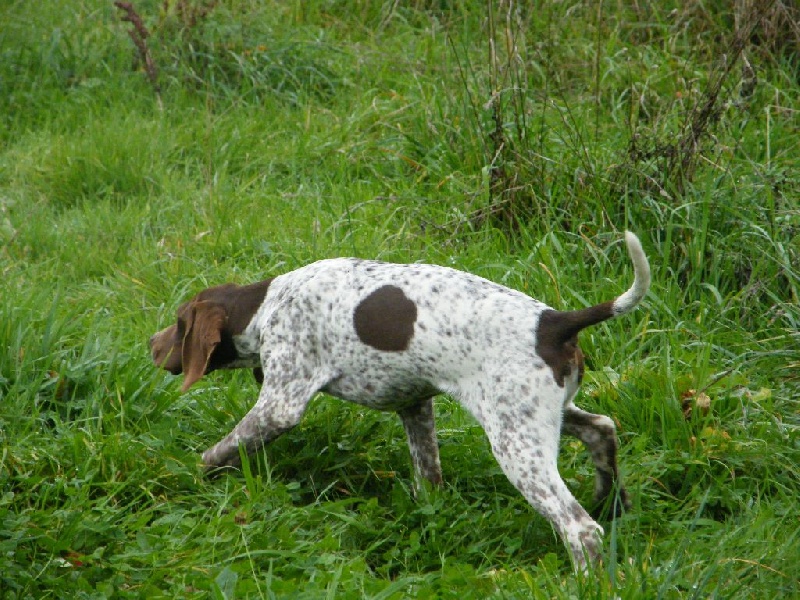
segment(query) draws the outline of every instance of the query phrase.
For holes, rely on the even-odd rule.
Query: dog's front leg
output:
[[[405,430],[414,469],[414,490],[418,497],[424,488],[426,480],[437,487],[442,484],[442,474],[439,456],[438,440],[436,435],[433,402],[433,398],[429,398],[398,412]]]
[[[202,459],[204,467],[208,472],[225,467],[239,467],[241,463],[239,447],[243,445],[246,455],[256,451],[296,425],[300,421],[308,402],[286,401],[271,394],[267,396],[262,392],[257,403],[225,438],[203,453]]]
[[[283,370],[265,368],[265,377],[257,402],[253,407],[228,435],[215,445],[203,453],[202,459],[205,470],[210,471],[224,467],[238,467],[241,463],[239,449],[241,445],[248,455],[256,451],[299,423],[312,396],[332,378],[330,373],[322,371],[307,373],[298,368],[285,369],[291,362],[277,359],[269,362],[282,366]]]

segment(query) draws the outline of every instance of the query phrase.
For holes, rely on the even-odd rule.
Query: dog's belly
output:
[[[401,410],[420,401],[440,393],[433,385],[422,379],[411,377],[402,378],[382,377],[365,378],[363,374],[352,375],[344,374],[327,384],[321,391],[342,399],[379,410],[394,411]]]

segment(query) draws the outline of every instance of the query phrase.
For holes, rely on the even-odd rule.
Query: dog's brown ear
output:
[[[227,319],[227,314],[224,308],[219,304],[203,301],[192,303],[186,307],[185,322],[185,332],[182,345],[182,361],[184,380],[181,390],[184,392],[205,374],[212,353],[221,340],[221,333]]]

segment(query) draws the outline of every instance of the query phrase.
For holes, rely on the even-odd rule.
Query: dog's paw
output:
[[[205,476],[213,478],[228,472],[235,471],[241,467],[241,463],[238,452],[232,453],[228,456],[222,456],[216,447],[214,447],[204,452],[201,458],[202,464],[201,468]]]
[[[230,465],[219,466],[202,464],[201,469],[204,477],[211,479],[215,479],[228,473],[232,473],[240,471],[237,467]]]

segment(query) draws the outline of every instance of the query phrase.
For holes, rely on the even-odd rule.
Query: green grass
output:
[[[198,0],[134,2],[152,34],[148,41],[161,86],[157,99],[113,3],[96,0],[5,2],[0,10],[0,584],[2,598],[800,598],[800,376],[800,162],[797,39],[763,30],[745,50],[759,78],[753,94],[743,97],[737,68],[723,87],[723,101],[684,181],[665,171],[669,154],[729,49],[734,16],[703,3],[544,3],[508,14],[507,3],[225,0],[194,22],[180,8],[210,6]],[[258,392],[248,373],[216,373],[182,396],[177,381],[150,364],[146,341],[185,298],[210,283],[255,281],[325,257],[346,255],[453,265],[531,294],[562,310],[607,300],[627,287],[632,273],[620,239],[626,227],[640,234],[653,268],[653,288],[638,312],[581,334],[589,366],[579,404],[612,417],[619,425],[621,464],[634,509],[606,527],[604,564],[592,573],[576,576],[554,531],[505,480],[477,423],[446,396],[436,404],[445,487],[415,502],[404,435],[397,418],[319,396],[300,425],[251,460],[241,472],[210,481],[199,474],[199,454],[229,431]],[[594,484],[591,463],[579,442],[564,439],[559,469],[578,499],[588,504]],[[683,401],[708,395],[711,409],[685,414]]]

